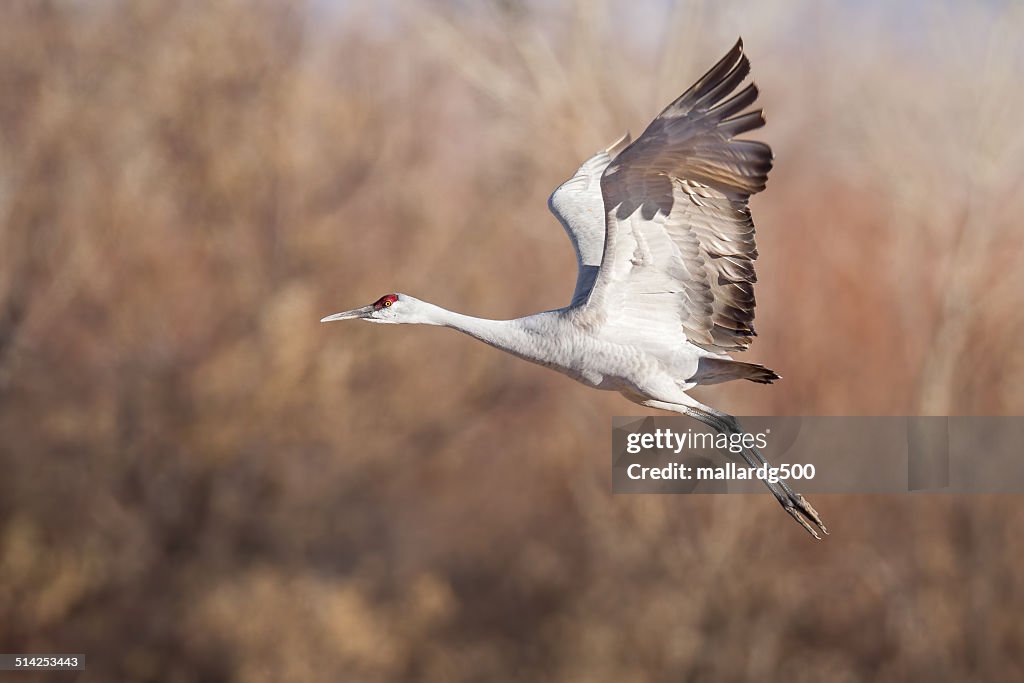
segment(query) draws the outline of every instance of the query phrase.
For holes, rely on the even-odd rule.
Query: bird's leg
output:
[[[690,405],[686,405],[649,399],[640,401],[642,405],[680,413],[694,418],[723,434],[742,433],[736,420],[732,416],[716,411],[695,401]],[[763,483],[788,513],[816,538],[820,538],[816,530],[800,512],[798,500],[791,498],[784,488],[765,479]],[[767,461],[759,451],[750,451],[742,449],[740,455],[749,466],[755,468],[761,465],[768,465]]]
[[[676,403],[651,399],[636,401],[642,405],[680,413],[694,418],[723,434],[744,433],[735,417],[706,406],[687,396],[687,403]],[[794,491],[783,481],[774,484],[766,479],[762,481],[786,512],[791,516],[816,539],[820,539],[819,530],[827,536],[828,532],[817,512],[802,495]],[[751,467],[770,466],[769,462],[757,448],[742,449],[741,456]]]
[[[828,537],[828,531],[817,512],[805,498],[786,483],[784,479],[780,479],[778,483],[786,500],[781,500],[773,489],[772,493],[785,510],[792,515],[817,539],[817,530],[806,523],[810,521]],[[692,410],[705,413],[721,422],[730,431],[737,434],[744,433],[737,419],[727,413],[723,413],[705,405],[705,407]],[[756,446],[751,446],[751,450],[758,463],[767,467],[772,466]],[[722,430],[714,425],[708,425],[716,429]],[[796,516],[798,510],[802,517]],[[695,415],[690,416],[700,420]]]
[[[796,519],[816,537],[818,536],[814,528],[808,527],[804,518],[809,521],[825,535],[829,534],[818,513],[802,494],[795,491],[781,478],[779,483],[788,500],[799,512],[804,517]],[[768,462],[756,447],[750,448],[764,465],[768,465]],[[783,503],[784,508],[792,515],[796,516],[788,504]]]
[[[766,485],[786,511],[811,534],[816,538],[820,538],[818,530],[828,536],[828,531],[817,512],[803,496],[792,489],[783,479],[777,483],[777,488],[765,481]],[[722,433],[728,434],[732,433],[743,435],[743,431],[735,417],[706,406],[699,407],[688,407],[687,414],[701,421]],[[762,466],[770,467],[770,463],[756,447],[751,447],[749,450],[753,460]],[[744,459],[753,466],[751,459],[744,451]]]

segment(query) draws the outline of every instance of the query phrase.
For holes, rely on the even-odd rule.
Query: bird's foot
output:
[[[820,540],[819,529],[824,536],[829,533],[817,512],[801,494],[790,491],[788,496],[780,500],[785,510],[812,535],[815,539]]]

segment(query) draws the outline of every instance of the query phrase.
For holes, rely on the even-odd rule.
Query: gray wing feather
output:
[[[549,197],[548,204],[551,211],[561,223],[573,245],[577,257],[578,271],[576,284],[570,306],[577,306],[586,301],[597,277],[603,255],[605,242],[605,215],[604,202],[601,190],[601,177],[606,167],[630,142],[630,136],[627,132],[623,137],[582,164],[573,177],[561,184]]]
[[[756,247],[753,224],[747,204],[751,195],[764,189],[772,161],[771,149],[761,141],[737,140],[734,136],[764,126],[762,110],[740,113],[756,101],[758,92],[753,83],[733,95],[751,69],[740,42],[717,64],[652,122],[639,138],[606,166],[601,182],[607,226],[601,266],[586,306],[607,319],[626,305],[640,323],[643,316],[634,312],[640,308],[650,317],[675,318],[687,340],[713,351],[745,350],[755,334],[753,326]]]

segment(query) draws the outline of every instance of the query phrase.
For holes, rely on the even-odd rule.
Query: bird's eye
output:
[[[392,301],[388,300],[386,300],[383,302],[383,306],[385,307],[389,307],[392,305]]]

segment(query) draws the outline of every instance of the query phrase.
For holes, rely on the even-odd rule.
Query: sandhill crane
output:
[[[724,434],[742,433],[735,418],[692,399],[686,392],[696,386],[738,379],[768,384],[780,377],[762,365],[732,360],[728,353],[746,350],[754,335],[755,238],[748,198],[763,189],[774,157],[768,144],[735,137],[765,125],[762,109],[743,112],[757,100],[758,91],[753,82],[736,92],[751,70],[741,40],[713,67],[660,114],[634,142],[628,134],[588,160],[550,196],[549,207],[565,229],[575,249],[578,265],[576,285],[569,306],[512,320],[481,319],[456,313],[401,293],[387,294],[368,306],[327,316],[321,322],[357,319],[378,323],[413,323],[451,327],[499,349],[563,373],[593,388],[617,391],[640,405],[688,415]],[[764,483],[786,511],[816,538],[827,531],[813,507],[786,483]],[[754,448],[741,454],[753,468],[767,463],[761,452]]]

